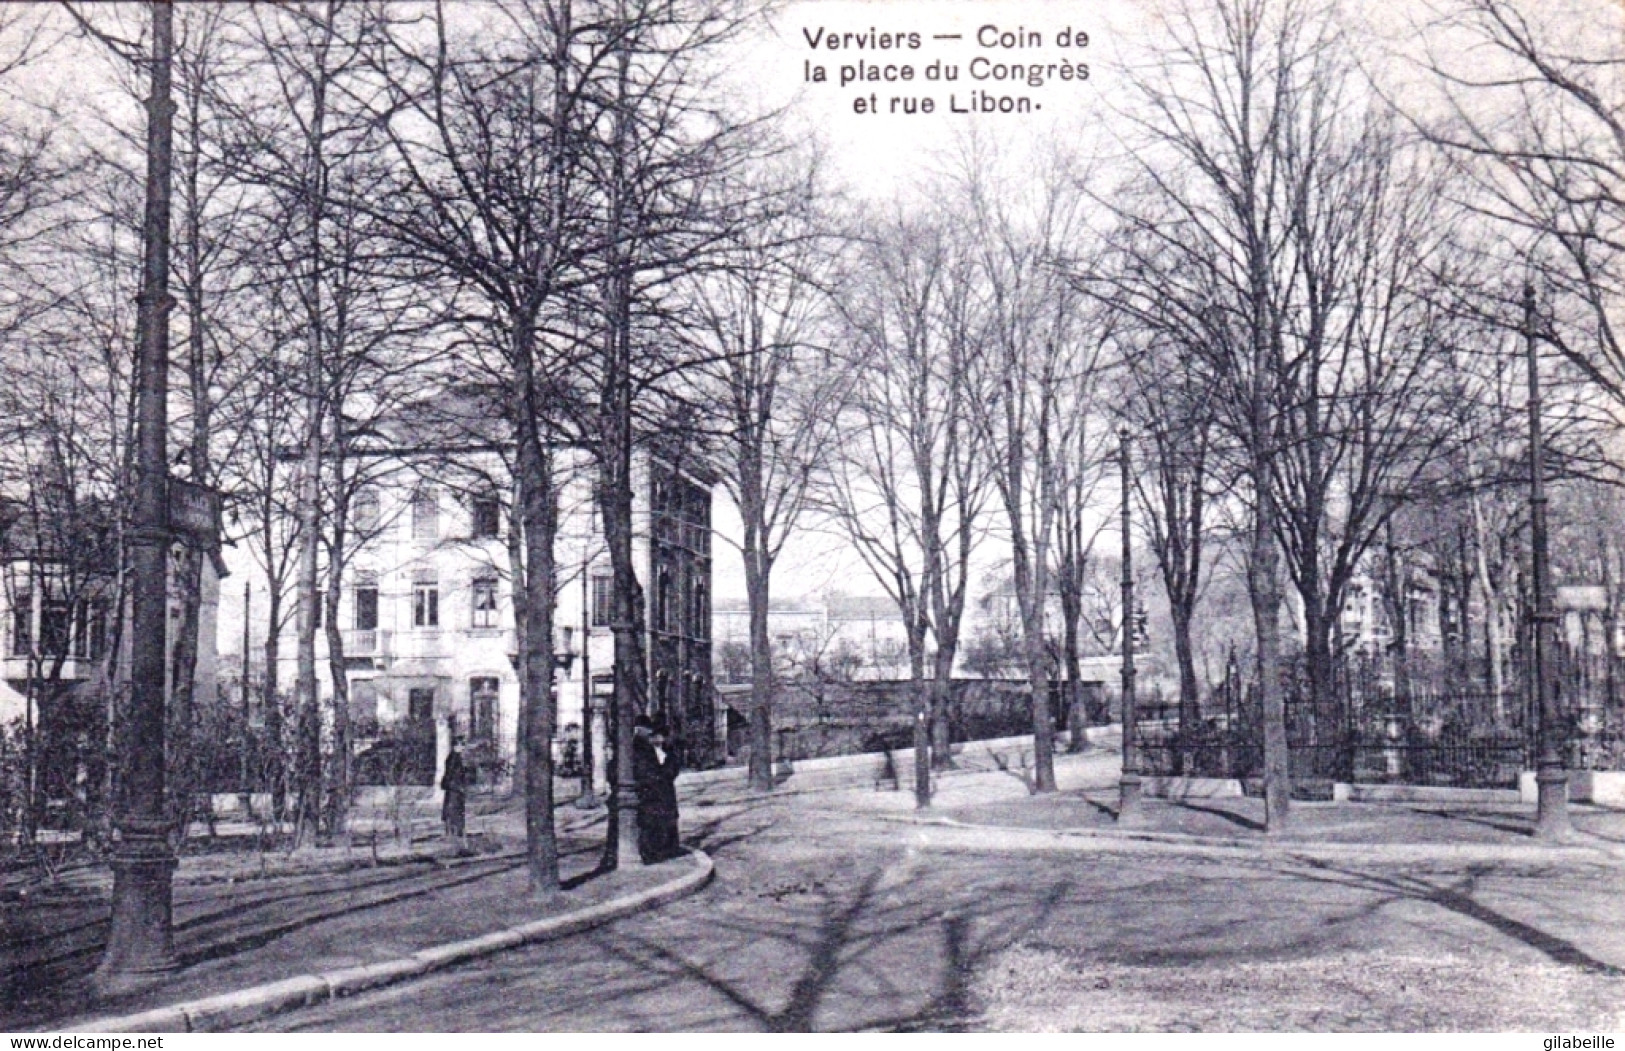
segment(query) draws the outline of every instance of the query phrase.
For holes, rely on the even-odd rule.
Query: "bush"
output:
[[[22,721],[18,719],[0,726],[0,841],[10,843],[22,826],[23,807],[26,796],[26,765],[24,747],[25,732]]]

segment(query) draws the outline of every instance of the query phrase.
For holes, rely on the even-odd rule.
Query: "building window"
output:
[[[414,493],[411,504],[412,524],[412,535],[415,540],[433,540],[439,537],[438,504],[438,492],[434,488],[424,487]]]
[[[471,607],[472,611],[471,626],[475,628],[494,628],[498,626],[498,582],[495,577],[475,578],[472,583]]]
[[[674,586],[670,570],[663,566],[657,573],[656,598],[654,612],[654,618],[656,629],[663,632],[670,632],[674,630],[675,613],[674,604]]]
[[[58,596],[46,595],[41,601],[39,634],[41,654],[45,656],[64,656],[68,654],[70,644],[71,604]]]
[[[487,495],[474,498],[471,505],[471,536],[476,539],[496,538],[500,530],[501,506],[500,502],[496,497]]]
[[[314,597],[313,618],[315,628],[320,630],[323,626],[323,622],[325,602],[325,590],[318,589],[315,593]]]
[[[107,625],[107,602],[99,600],[80,601],[75,608],[74,641],[74,656],[80,659],[96,660],[101,658],[105,649]]]
[[[360,738],[376,737],[379,731],[378,706],[378,692],[376,683],[372,680],[351,680],[349,691],[349,703],[350,723],[353,737]]]
[[[379,595],[376,577],[369,574],[358,577],[354,591],[354,606],[353,627],[358,630],[369,631],[377,629],[379,620]]]
[[[73,614],[66,578],[60,568],[46,566],[38,578],[41,584],[40,611],[37,639],[40,653],[45,656],[64,656],[69,655]]]
[[[470,680],[470,703],[469,718],[470,740],[475,741],[495,742],[497,735],[496,728],[499,693],[499,679],[492,677],[479,677]]]
[[[692,605],[689,632],[691,636],[701,639],[709,638],[709,610],[707,598],[707,587],[704,580],[694,580],[691,597]]]
[[[11,607],[10,653],[19,656],[28,655],[32,651],[33,629],[33,607],[32,586],[29,571],[26,566],[10,566],[8,590]]]
[[[439,596],[438,583],[434,578],[420,576],[413,584],[413,626],[420,628],[431,628],[439,626]]]
[[[591,577],[591,608],[590,622],[592,627],[610,627],[612,622],[613,596],[613,578],[605,573]]]
[[[377,529],[380,516],[380,504],[378,494],[370,489],[359,492],[353,500],[351,520],[355,531],[360,534],[368,534]]]

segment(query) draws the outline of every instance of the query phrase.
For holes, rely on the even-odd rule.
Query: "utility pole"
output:
[[[1523,288],[1524,326],[1529,389],[1531,538],[1533,570],[1532,591],[1532,651],[1538,743],[1536,782],[1538,794],[1535,836],[1551,842],[1568,838],[1572,832],[1567,807],[1568,776],[1565,767],[1562,715],[1552,680],[1557,615],[1552,605],[1547,526],[1547,499],[1544,489],[1544,455],[1541,426],[1541,394],[1538,371],[1535,290],[1528,282]]]
[[[591,551],[591,517],[589,513],[587,538],[582,560],[582,608],[581,639],[582,721],[580,759],[582,769],[581,788],[575,805],[580,809],[591,810],[600,804],[595,791],[594,774],[595,751],[593,741],[594,727],[592,682],[590,668],[590,646],[592,619],[590,581]]]
[[[249,783],[249,751],[251,712],[249,679],[250,669],[251,579],[244,578],[244,595],[240,694],[242,715],[242,745],[239,758],[239,782],[245,799],[251,799],[252,788]],[[245,804],[245,809],[252,813],[251,808]]]
[[[132,586],[130,685],[119,757],[121,767],[111,865],[113,876],[111,920],[103,958],[95,982],[104,994],[134,989],[176,966],[172,941],[172,876],[176,861],[169,844],[165,801],[167,574],[170,543],[167,502],[167,397],[169,293],[168,276],[173,103],[171,97],[173,13],[169,0],[151,3],[153,38],[149,96],[142,284],[138,302],[138,364],[136,486],[130,542]]]
[[[1134,822],[1141,817],[1141,787],[1136,736],[1137,718],[1133,640],[1134,585],[1132,567],[1132,546],[1130,509],[1132,490],[1129,429],[1125,426],[1119,430],[1119,453],[1121,477],[1121,525],[1122,547],[1121,560],[1122,628],[1121,713],[1122,730],[1119,823]]]
[[[928,710],[923,706],[916,712],[913,733],[915,768],[915,801],[917,809],[928,809],[931,804],[932,795],[931,780],[931,755]]]

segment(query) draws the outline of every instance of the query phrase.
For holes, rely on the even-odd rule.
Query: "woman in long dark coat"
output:
[[[682,853],[679,841],[679,818],[675,782],[680,769],[680,762],[675,748],[668,746],[664,721],[653,722],[640,716],[634,725],[633,772],[638,801],[637,817],[639,850],[643,863],[652,864],[675,857]]]
[[[451,839],[462,840],[465,834],[466,806],[466,790],[472,780],[455,741],[446,758],[441,784],[443,792],[442,818],[446,836]]]

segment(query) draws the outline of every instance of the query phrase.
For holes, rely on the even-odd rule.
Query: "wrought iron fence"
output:
[[[1515,660],[1494,677],[1468,667],[1423,658],[1400,667],[1390,658],[1355,658],[1337,662],[1324,679],[1320,697],[1313,696],[1302,662],[1288,662],[1282,678],[1290,770],[1295,781],[1344,781],[1486,788],[1516,788],[1520,771],[1532,768],[1536,747],[1531,685]],[[1201,700],[1202,721],[1182,733],[1176,709],[1137,726],[1143,774],[1250,779],[1262,776],[1262,719],[1256,685],[1233,675]],[[1559,728],[1572,769],[1625,769],[1625,661],[1610,656],[1562,651],[1550,671],[1565,720]]]

